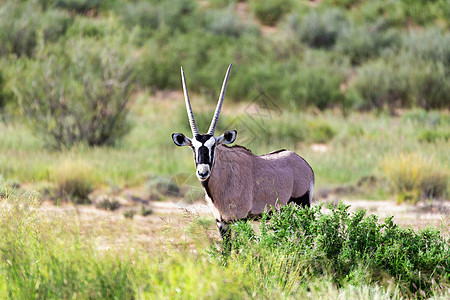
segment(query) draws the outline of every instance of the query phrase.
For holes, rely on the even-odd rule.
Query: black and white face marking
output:
[[[177,146],[190,146],[193,150],[196,167],[196,176],[200,181],[204,181],[208,179],[211,174],[214,162],[214,158],[215,150],[217,145],[222,143],[227,144],[234,142],[237,132],[234,130],[228,131],[223,135],[216,138],[213,136],[208,134],[204,134],[196,135],[194,138],[190,139],[180,133],[176,133],[172,134],[172,138],[174,142]]]
[[[200,181],[204,181],[209,178],[211,173],[214,160],[214,155],[216,144],[216,139],[214,136],[205,134],[206,135],[197,135],[191,140],[192,144],[192,148],[194,153],[194,157],[196,165],[196,176]]]

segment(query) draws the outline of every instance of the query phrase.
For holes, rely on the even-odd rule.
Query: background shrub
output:
[[[74,22],[74,18],[69,15],[66,11],[58,10],[49,10],[43,15],[42,20],[43,35],[44,41],[49,42],[49,41],[54,42],[59,38],[64,35],[68,29]]]
[[[26,70],[21,75],[22,82],[16,82],[16,90],[20,103],[20,107],[28,119],[31,126],[43,135],[49,145],[57,147],[70,147],[79,142],[85,143],[90,146],[108,145],[113,144],[130,130],[130,126],[126,119],[132,86],[132,62],[128,61],[117,51],[106,45],[96,44],[92,41],[78,43],[70,40],[65,47],[52,49],[43,55],[41,59],[27,64]]]
[[[341,10],[335,8],[326,10],[320,13],[314,10],[311,11],[301,19],[298,28],[298,35],[301,40],[302,41],[311,47],[316,48],[332,48],[334,45],[339,35],[348,26],[348,22]]]
[[[292,6],[292,2],[290,0],[288,1],[279,0],[263,1],[252,0],[249,4],[252,11],[258,19],[262,24],[272,26],[276,24],[283,16],[286,13],[290,10]]]
[[[8,1],[0,7],[0,57],[10,54],[14,54],[18,56],[27,56],[31,57],[37,44],[37,31],[39,27],[39,22],[38,18],[39,14],[39,7],[29,2],[21,3],[23,2]]]
[[[409,52],[418,60],[431,60],[438,63],[441,63],[447,67],[447,73],[450,62],[450,32],[434,27],[421,30],[411,30],[405,34],[402,35],[401,44],[404,51]]]
[[[234,13],[235,5],[230,5],[225,9],[209,10],[205,18],[206,26],[207,30],[215,34],[221,34],[232,37],[239,37],[244,34],[248,31],[253,32],[259,32],[258,27],[254,26],[249,28],[246,24],[243,23],[238,15]]]
[[[428,110],[433,109],[450,109],[450,104],[448,96],[450,92],[449,70],[446,71],[444,65],[430,61],[417,61],[409,65],[409,80],[410,92],[414,101],[417,106]]]
[[[430,159],[414,153],[409,154],[404,154],[389,156],[385,158],[381,165],[381,169],[392,185],[394,189],[398,194],[400,200],[410,200],[415,203],[423,197],[432,198],[438,198],[444,196],[447,192],[448,181],[449,179],[448,170],[444,169]]]
[[[95,176],[92,166],[83,161],[77,160],[65,160],[59,164],[54,169],[51,176],[56,185],[56,198],[64,200],[70,200],[77,204],[90,202],[88,196],[93,189],[94,188]]]
[[[329,108],[341,103],[344,97],[340,90],[340,85],[344,77],[342,73],[331,67],[326,67],[325,63],[314,66],[301,66],[290,76],[286,74],[288,84],[287,88],[283,90],[283,95],[290,103],[294,103],[295,107],[303,107],[314,106],[322,110]]]
[[[61,8],[81,14],[85,14],[89,12],[94,10],[95,15],[96,11],[100,6],[102,4],[103,0],[54,0],[53,5],[54,7]]]
[[[327,123],[323,121],[319,121],[315,120],[313,121],[309,121],[307,124],[308,139],[312,142],[319,143],[326,143],[333,139],[333,138],[336,134],[336,131]]]
[[[365,64],[358,69],[358,73],[352,84],[348,95],[359,109],[376,109],[380,110],[386,107],[392,109],[400,107],[409,107],[411,104],[407,74],[401,72],[400,66],[383,60],[378,60]]]
[[[386,30],[384,22],[379,20],[377,23],[358,26],[353,25],[344,28],[337,41],[336,48],[337,51],[349,57],[352,63],[353,64],[360,64],[371,58],[378,56],[384,49],[397,47],[399,36],[398,32],[394,30]]]

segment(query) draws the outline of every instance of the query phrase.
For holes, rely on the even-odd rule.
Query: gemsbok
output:
[[[314,172],[308,163],[301,157],[295,153],[284,149],[258,156],[242,146],[224,146],[235,141],[237,134],[237,130],[231,130],[218,137],[214,136],[224,98],[231,67],[231,63],[227,71],[212,121],[207,134],[200,134],[195,121],[190,102],[184,71],[181,66],[181,74],[186,108],[193,138],[189,138],[181,133],[172,133],[172,139],[177,146],[189,146],[193,151],[196,168],[196,176],[200,181],[206,193],[206,199],[214,214],[218,228],[222,238],[229,237],[228,225],[237,220],[256,217],[269,210],[273,207],[283,206],[291,202],[303,206],[310,206],[312,201],[314,188]]]

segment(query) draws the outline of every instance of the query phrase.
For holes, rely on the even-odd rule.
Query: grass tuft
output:
[[[57,166],[54,169],[51,176],[56,185],[56,197],[63,200],[70,200],[77,204],[86,203],[90,203],[88,196],[94,187],[95,179],[95,174],[91,165],[81,160],[73,160],[67,159]]]
[[[449,176],[447,170],[441,167],[430,158],[421,155],[416,153],[404,154],[387,156],[381,163],[381,168],[384,174],[388,179],[397,193],[399,201],[410,200],[415,203],[422,198],[436,198],[444,196],[447,191]]]

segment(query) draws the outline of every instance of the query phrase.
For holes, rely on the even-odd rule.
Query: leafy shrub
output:
[[[125,26],[132,28],[135,26],[139,26],[145,31],[149,33],[153,30],[157,29],[160,23],[159,7],[154,3],[144,1],[140,1],[136,3],[127,3],[122,7],[120,9],[120,17]]]
[[[301,40],[311,47],[318,48],[330,48],[334,46],[338,37],[344,29],[348,26],[348,22],[342,12],[337,9],[329,9],[319,13],[312,9],[301,21],[298,27],[298,33],[297,33]]]
[[[336,50],[341,53],[350,57],[352,64],[360,64],[370,58],[378,56],[383,49],[395,47],[399,38],[397,31],[390,30],[386,31],[382,23],[379,22],[371,25],[355,26],[355,25],[347,27],[343,30],[337,41]]]
[[[348,212],[349,206],[340,204],[336,207],[329,207],[330,213],[323,213],[321,205],[306,209],[293,205],[288,205],[271,214],[264,214],[261,221],[260,229],[256,232],[252,229],[251,224],[240,221],[232,226],[235,231],[235,238],[231,240],[232,250],[237,255],[228,256],[215,249],[210,250],[213,256],[235,265],[244,265],[248,270],[256,273],[262,282],[274,278],[286,287],[294,282],[309,282],[310,278],[330,277],[338,286],[379,283],[383,285],[393,281],[403,296],[411,297],[416,294],[427,298],[436,293],[444,293],[450,283],[450,255],[449,240],[436,230],[428,229],[416,233],[411,229],[403,229],[394,224],[393,217],[388,217],[381,223],[376,215],[367,216],[364,210],[353,213]]]
[[[207,95],[214,95],[214,99],[219,94],[220,89],[227,66],[233,59],[234,42],[231,44],[231,37],[223,35],[217,35],[207,31],[195,31],[195,34],[191,33],[187,34],[177,34],[172,38],[166,41],[166,37],[156,38],[157,41],[151,40],[146,44],[138,59],[137,70],[137,79],[140,86],[148,88],[159,89],[181,89],[180,66],[183,66],[186,76],[188,87],[190,92],[200,92]],[[231,75],[230,82],[231,87],[231,80],[236,81]],[[233,74],[237,71],[233,68]]]
[[[205,20],[207,30],[215,34],[219,34],[238,38],[242,35],[248,32],[252,32],[256,33],[260,30],[256,27],[250,27],[243,23],[239,17],[234,11],[234,7],[235,6],[231,5],[225,9],[211,10],[207,10]]]
[[[292,5],[291,1],[275,0],[266,1],[262,1],[252,0],[249,4],[252,11],[255,15],[261,22],[263,24],[272,26],[276,24],[283,16],[285,14],[291,9]]]
[[[307,124],[308,139],[312,142],[319,143],[324,143],[328,142],[336,135],[336,131],[327,123],[323,121],[309,121]]]
[[[387,106],[391,109],[399,107],[406,107],[411,106],[411,98],[409,91],[408,79],[407,74],[402,73],[398,66],[380,59],[366,64],[358,69],[358,73],[347,95],[349,96],[359,109],[377,109],[381,110]]]
[[[417,23],[421,25],[424,25],[435,20],[441,19],[443,20],[448,19],[449,14],[448,7],[448,2],[444,0],[427,1],[413,0],[401,0],[403,10],[406,17],[412,21]]]
[[[321,110],[332,107],[341,103],[344,97],[340,90],[340,85],[344,78],[343,74],[333,68],[322,63],[321,65],[311,66],[301,66],[289,76],[288,74],[285,75],[287,80],[288,88],[284,90],[282,95],[290,102],[295,104],[296,107],[300,107],[315,106]]]
[[[3,5],[0,9],[0,57],[10,54],[14,54],[18,56],[27,56],[31,57],[37,44],[37,31],[39,27],[39,22],[38,18],[39,14],[39,9],[30,2],[24,3],[9,1]]]
[[[390,25],[394,25],[401,26],[406,25],[407,19],[401,1],[386,1],[382,2],[378,1],[363,1],[360,6],[358,10],[355,10],[355,18],[359,19],[365,22],[375,22],[381,18],[385,19]]]
[[[445,69],[444,65],[440,63],[429,62],[425,61],[417,61],[415,64],[411,64],[409,72],[408,72],[410,91],[416,105],[427,110],[432,109],[450,109],[450,103],[448,100],[448,96],[450,93],[450,83],[448,73]]]
[[[83,161],[77,160],[65,160],[59,164],[53,169],[51,177],[56,185],[56,195],[58,199],[70,200],[77,204],[90,203],[88,196],[93,189],[95,180],[95,176],[93,168],[90,165]]]
[[[16,89],[21,108],[28,119],[31,126],[43,135],[49,145],[59,148],[63,147],[69,147],[81,142],[91,146],[111,145],[128,132],[130,128],[126,118],[129,109],[127,105],[130,99],[132,78],[132,63],[125,60],[121,53],[104,45],[87,42],[69,43],[65,47],[53,49],[44,55],[40,60],[27,64],[23,71],[21,82],[16,82]]]
[[[197,27],[197,24],[203,24],[200,16],[196,14],[197,5],[194,1],[188,0],[176,0],[171,2],[163,1],[139,1],[136,3],[127,3],[122,6],[118,6],[117,14],[119,14],[123,23],[128,27],[131,28],[138,26],[148,35],[157,29],[163,29],[167,31],[164,34],[166,38],[168,34],[172,34],[175,32],[186,32]]]
[[[85,14],[92,10],[97,10],[100,6],[104,0],[55,0],[53,6],[59,8],[66,9],[70,11],[73,11],[80,14]]]
[[[327,0],[326,2],[330,3],[330,4],[347,8],[349,8],[362,2],[364,2],[361,0]]]
[[[388,179],[399,196],[399,201],[408,200],[416,202],[423,197],[432,198],[436,198],[444,196],[447,191],[448,182],[449,178],[448,171],[440,167],[429,158],[424,157],[415,153],[409,154],[402,154],[394,156],[389,156],[384,159],[381,164],[381,168],[384,174]]]
[[[406,34],[402,35],[401,43],[404,50],[411,53],[416,60],[431,60],[437,63],[441,63],[444,65],[449,66],[450,62],[450,33],[434,27],[420,31],[416,30],[411,30]]]
[[[59,10],[49,10],[44,14],[42,18],[43,36],[45,41],[49,41],[54,42],[60,37],[64,35],[68,29],[74,22],[74,17],[69,16],[67,12]]]

